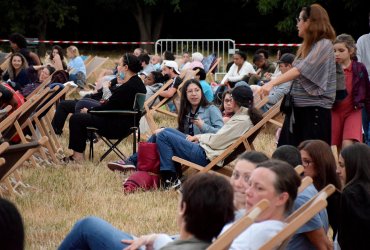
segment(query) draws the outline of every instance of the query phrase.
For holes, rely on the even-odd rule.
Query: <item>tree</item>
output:
[[[104,8],[122,8],[128,10],[129,13],[133,15],[137,23],[140,35],[140,41],[153,41],[157,40],[160,36],[161,31],[163,24],[164,17],[166,12],[169,8],[173,11],[180,11],[180,0],[117,0],[97,0],[97,5],[98,5]]]

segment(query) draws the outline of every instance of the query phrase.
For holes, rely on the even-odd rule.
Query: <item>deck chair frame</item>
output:
[[[252,209],[241,218],[234,223],[230,228],[219,236],[207,249],[208,250],[224,250],[229,249],[230,246],[233,240],[237,237],[251,225],[252,225],[257,218],[261,214],[268,208],[270,203],[267,199],[262,199],[264,200],[259,201]]]
[[[204,167],[176,156],[172,157],[172,160],[179,163],[183,165],[197,170],[201,172],[208,172],[213,168],[217,171],[226,175],[232,174],[222,167],[221,168],[217,167],[217,164],[222,161],[224,161],[223,167],[224,166],[229,163],[237,157],[237,155],[232,155],[234,151],[241,152],[253,150],[255,149],[253,143],[254,138],[257,136],[261,128],[280,112],[279,108],[279,103],[275,104],[269,111],[265,113],[261,121],[252,127],[220,154]],[[226,159],[232,154],[231,159]],[[242,149],[238,148],[241,147]]]
[[[336,189],[333,184],[330,184],[327,186],[307,202],[288,217],[284,222],[289,223],[276,235],[262,246],[259,250],[269,250],[278,247],[279,250],[285,249],[288,242],[295,232],[306,223],[314,216],[318,213],[323,209],[327,207],[327,199],[330,195],[334,193]]]

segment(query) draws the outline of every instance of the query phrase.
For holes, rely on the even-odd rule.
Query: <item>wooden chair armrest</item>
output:
[[[125,110],[104,110],[100,111],[93,110],[89,111],[90,114],[99,115],[136,115],[140,112],[137,111]]]
[[[179,157],[175,156],[174,157],[173,155],[172,160],[186,166],[197,169],[197,170],[201,171],[205,168],[204,167],[199,165],[183,159]]]

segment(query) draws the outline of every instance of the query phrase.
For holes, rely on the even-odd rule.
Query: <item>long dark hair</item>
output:
[[[260,121],[261,121],[263,117],[261,111],[258,110],[254,107],[253,103],[254,97],[253,99],[253,94],[251,91],[251,94],[244,97],[243,98],[242,100],[235,100],[237,99],[233,97],[234,100],[234,103],[240,107],[244,107],[248,108],[248,115],[253,125],[255,125]],[[236,87],[232,90],[231,95],[233,96],[233,92],[238,88],[244,88],[248,87],[250,90],[250,87],[248,86],[240,86]]]
[[[52,53],[50,55],[50,60],[53,60],[54,58],[53,54],[53,50],[55,49],[57,50],[61,60],[63,68],[65,71],[67,68],[67,66],[64,60],[64,56],[62,47],[58,46],[60,45],[56,45],[52,47]]]
[[[187,97],[187,90],[190,84],[194,84],[198,86],[200,88],[201,92],[201,99],[199,105],[201,107],[207,107],[209,104],[205,96],[202,88],[200,84],[197,80],[193,79],[189,79],[191,80],[187,80],[184,84],[184,87],[182,88],[181,93],[180,108],[178,116],[178,130],[182,132],[186,131],[185,130],[185,127],[186,115],[190,112],[192,107]]]
[[[336,173],[336,162],[330,147],[327,143],[321,140],[307,140],[300,143],[298,147],[299,150],[303,150],[307,152],[312,159],[315,167],[316,177],[312,179],[317,190],[320,190],[329,184],[333,184],[339,191],[341,188],[341,186],[339,178]]]
[[[370,159],[370,147],[365,144],[360,143],[356,143],[347,147],[346,147],[341,151],[341,155],[344,160],[345,169],[346,175],[346,184],[345,188],[352,184],[359,183],[364,184],[368,187],[368,191],[370,194],[370,165],[369,167]]]

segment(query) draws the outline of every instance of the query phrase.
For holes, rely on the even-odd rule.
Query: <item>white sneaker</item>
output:
[[[65,86],[69,85],[73,87],[77,87],[79,86],[72,81],[67,81],[69,82],[64,83],[64,87]]]
[[[79,94],[82,98],[83,97],[89,94],[91,94],[95,91],[89,90],[91,91],[87,91],[81,90],[80,92],[79,90]]]

